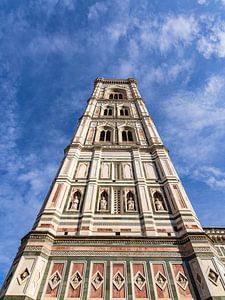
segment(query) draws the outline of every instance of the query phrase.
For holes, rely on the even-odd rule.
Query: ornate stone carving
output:
[[[135,276],[134,279],[134,283],[140,291],[141,290],[142,290],[145,284],[146,284],[146,280],[144,275],[139,271],[138,271]]]
[[[30,273],[28,269],[29,268],[25,268],[25,269],[17,278],[18,282],[20,285],[27,279],[28,279],[29,276],[30,278]]]
[[[52,290],[53,290],[60,284],[61,280],[61,278],[62,278],[60,273],[57,271],[53,273],[49,279],[49,284]]]
[[[156,275],[155,278],[155,282],[160,289],[163,290],[164,290],[167,284],[167,280],[165,276],[159,271]]]
[[[186,290],[188,283],[187,277],[185,275],[179,271],[176,277],[176,281],[179,286],[184,290]]]
[[[208,278],[212,283],[216,285],[218,284],[219,274],[210,268],[208,274]]]
[[[113,284],[119,292],[120,288],[121,289],[125,282],[125,279],[123,275],[118,271],[117,271],[113,277]]]
[[[71,200],[70,204],[69,209],[74,210],[78,210],[79,208],[79,206],[81,198],[81,193],[78,191],[76,191],[72,193]]]
[[[108,208],[108,193],[105,191],[104,190],[101,194],[99,202],[99,210],[102,211],[106,211]]]
[[[78,272],[80,271],[76,271],[71,278],[70,283],[71,285],[74,290],[82,283],[82,279],[83,279],[80,273]]]
[[[130,196],[127,202],[127,209],[130,211],[134,210],[134,199],[131,197]]]
[[[95,289],[96,290],[103,284],[104,280],[102,275],[98,270],[93,276],[91,282],[91,283]]]

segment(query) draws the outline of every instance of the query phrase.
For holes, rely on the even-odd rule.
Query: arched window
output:
[[[106,97],[109,99],[114,99],[119,100],[117,99],[121,100],[125,98],[126,98],[126,91],[124,89],[120,89],[114,88],[116,89],[111,89],[106,92],[108,96]]]
[[[134,141],[132,132],[129,130],[123,130],[122,133],[122,141],[127,141],[131,142]]]
[[[127,141],[127,135],[126,131],[122,131],[122,141]]]
[[[133,141],[133,137],[132,132],[128,130],[127,132],[128,140],[129,141]]]
[[[106,116],[112,116],[113,114],[113,109],[110,107],[108,107],[104,109],[104,111],[103,115]]]
[[[111,139],[111,134],[110,130],[107,130],[106,135],[106,141],[110,141]]]
[[[103,131],[105,130],[101,131],[100,136],[100,141],[105,141],[105,131]]]
[[[99,141],[103,141],[103,142],[107,141],[110,142],[111,140],[111,131],[109,130],[102,130],[100,134],[100,136]]]
[[[120,110],[120,116],[129,116],[129,109],[126,107],[122,107]]]

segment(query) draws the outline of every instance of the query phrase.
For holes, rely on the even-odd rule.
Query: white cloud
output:
[[[203,31],[197,42],[197,48],[199,52],[203,54],[205,58],[209,58],[213,55],[217,56],[221,58],[225,57],[225,22],[216,21],[206,18],[205,17],[205,22],[209,21],[208,25],[207,26],[206,31]]]
[[[172,48],[181,48],[186,45],[190,44],[197,36],[199,29],[198,23],[193,16],[177,15],[173,15],[162,19],[156,19],[156,18],[146,21],[142,22],[140,26],[140,40],[143,46],[149,48],[159,48],[162,53],[168,52]]]
[[[170,47],[175,46],[179,43],[189,43],[194,39],[196,38],[196,34],[197,34],[199,30],[198,25],[194,17],[192,16],[188,17],[179,15],[181,16],[171,17],[170,16],[162,26],[161,30],[161,34],[159,38],[160,44],[160,49],[163,51],[168,50]]]
[[[108,8],[106,4],[102,2],[96,2],[96,3],[89,7],[88,18],[90,20],[95,20],[99,18],[99,16],[107,12]]]
[[[181,90],[168,100],[164,107],[167,119],[163,135],[165,136],[167,141],[176,148],[176,154],[183,163],[183,167],[185,170],[185,174],[197,178],[210,186],[221,188],[224,186],[225,171],[214,168],[215,160],[225,149],[224,143],[225,135],[225,102],[224,104],[225,77],[221,75],[211,75],[201,88],[199,88],[194,91],[185,91]],[[214,179],[222,175],[216,184]]]
[[[224,189],[225,187],[225,171],[221,170],[221,169],[210,166],[202,166],[202,167],[197,169],[193,171],[193,177],[194,177],[199,181],[205,182],[208,185],[213,189],[215,190],[220,189]]]

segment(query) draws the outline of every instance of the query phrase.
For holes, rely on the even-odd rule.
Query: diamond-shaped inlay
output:
[[[113,283],[117,290],[119,291],[121,289],[125,282],[125,278],[124,277],[118,270],[113,277]]]
[[[61,274],[57,271],[55,272],[51,275],[51,276],[49,280],[49,284],[52,290],[56,288],[60,283],[61,279]]]
[[[134,282],[138,289],[141,290],[142,290],[146,282],[146,280],[144,276],[141,272],[138,271],[135,276],[134,278]]]
[[[159,271],[156,275],[155,277],[155,281],[158,287],[162,290],[164,290],[166,286],[167,282],[167,280],[165,276]]]
[[[208,273],[208,277],[210,281],[216,285],[218,284],[218,282],[219,274],[210,268]]]
[[[80,285],[82,281],[82,277],[80,273],[78,272],[80,271],[76,271],[71,278],[70,283],[74,290]]]
[[[30,272],[29,272],[28,268],[24,268],[26,269],[19,275],[17,279],[19,284],[21,284],[30,276]]]
[[[104,280],[102,275],[98,270],[93,276],[91,282],[95,289],[96,290],[101,286]]]
[[[176,281],[179,286],[184,290],[186,290],[188,283],[187,277],[185,275],[179,271],[176,277]]]

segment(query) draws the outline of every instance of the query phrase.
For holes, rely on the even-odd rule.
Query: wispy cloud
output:
[[[217,176],[224,174],[224,170],[214,167],[213,157],[216,157],[220,152],[225,150],[224,144],[225,132],[225,107],[224,100],[225,77],[222,75],[211,75],[201,88],[191,91],[180,91],[174,95],[164,107],[167,119],[164,135],[169,142],[177,149],[176,152],[184,164],[185,173],[190,176],[194,175],[197,180],[196,174],[203,174],[197,178],[212,186],[212,180],[216,174],[211,171],[217,170]],[[216,188],[222,187],[223,180],[213,187]],[[182,145],[181,149],[178,145]]]

